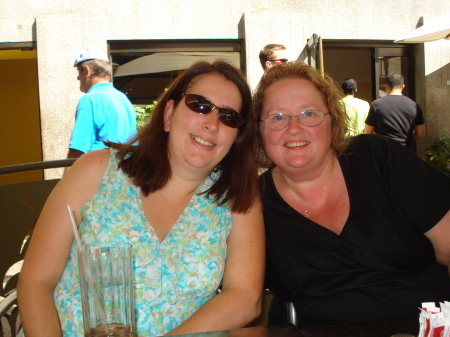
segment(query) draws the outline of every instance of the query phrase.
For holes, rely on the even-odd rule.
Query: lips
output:
[[[215,144],[208,142],[198,137],[191,135],[191,138],[196,142],[202,145],[210,147],[214,147],[215,145]]]
[[[308,141],[304,141],[300,142],[297,142],[287,143],[283,146],[290,148],[299,147],[304,146],[310,144],[310,142]]]

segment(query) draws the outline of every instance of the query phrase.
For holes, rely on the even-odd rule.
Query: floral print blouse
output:
[[[144,215],[140,191],[118,167],[117,150],[111,150],[110,160],[99,188],[94,196],[82,209],[83,219],[79,229],[83,244],[91,244],[108,241],[121,241],[130,242],[133,246],[133,259],[135,298],[135,314],[137,335],[142,337],[163,335],[178,326],[191,315],[202,305],[216,294],[223,277],[227,246],[226,240],[231,229],[231,212],[228,205],[219,206],[209,197],[201,193],[208,189],[218,177],[218,173],[213,173],[199,186],[185,209],[164,240],[160,244],[153,228]],[[76,247],[74,242],[71,248],[70,256],[62,276],[54,291],[54,297],[64,336],[84,336]]]

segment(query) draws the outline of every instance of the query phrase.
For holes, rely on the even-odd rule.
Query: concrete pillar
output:
[[[304,32],[304,16],[301,14],[281,14],[273,13],[269,14],[245,13],[243,18],[244,26],[244,36],[246,43],[246,53],[247,75],[250,86],[253,91],[263,73],[263,70],[260,64],[258,56],[261,49],[268,44],[282,44],[286,46],[289,60],[297,60],[305,46],[307,42],[307,38]]]
[[[101,17],[82,17],[78,15],[64,14],[37,14],[36,27],[38,74],[43,161],[66,158],[70,136],[73,126],[75,111],[78,100],[76,99],[80,94],[77,69],[72,66],[78,53],[88,47],[95,46],[101,48],[106,52],[107,47],[106,30],[106,19]],[[45,179],[59,178],[62,174],[62,169],[46,170]]]

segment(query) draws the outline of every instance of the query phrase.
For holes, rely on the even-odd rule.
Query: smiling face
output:
[[[327,156],[331,154],[330,148],[331,144],[331,122],[330,115],[326,115],[324,121],[320,124],[314,127],[303,126],[296,117],[291,118],[290,124],[285,129],[279,130],[268,129],[262,121],[259,126],[265,150],[268,155],[275,165],[284,171],[291,171],[300,168],[309,168],[314,169],[319,167],[323,162]],[[262,108],[261,119],[265,119],[269,115],[275,113],[283,113],[291,116],[296,115],[308,109],[318,109],[326,113],[328,110],[323,94],[317,90],[315,86],[309,81],[305,79],[298,78],[296,79],[286,79],[276,82],[268,87],[264,95],[262,103]]]
[[[176,171],[178,167],[184,172],[201,169],[202,174],[208,174],[223,159],[230,149],[238,133],[238,129],[229,127],[219,121],[217,108],[208,114],[199,114],[189,109],[185,104],[184,95],[175,108],[173,100],[168,101],[164,114],[164,130],[169,133],[168,147],[172,169]],[[237,87],[230,81],[217,74],[205,74],[195,78],[188,87],[185,94],[194,94],[204,96],[215,105],[222,108],[228,108],[240,112],[242,105],[241,95]]]

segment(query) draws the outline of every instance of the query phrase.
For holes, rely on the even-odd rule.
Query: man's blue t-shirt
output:
[[[106,147],[103,141],[107,140],[118,143],[123,143],[127,141],[136,134],[136,113],[133,106],[125,94],[114,88],[112,83],[99,83],[91,87],[85,95],[81,97],[78,104],[75,118],[75,122],[69,146],[70,149],[74,149],[85,153],[94,150]]]

